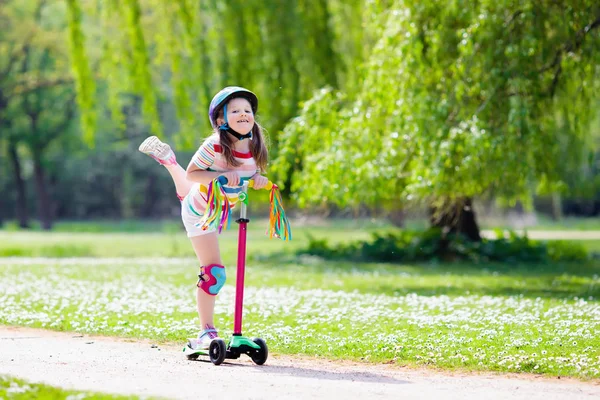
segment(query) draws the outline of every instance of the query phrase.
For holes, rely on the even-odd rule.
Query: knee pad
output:
[[[225,283],[226,279],[225,267],[222,265],[216,264],[212,264],[207,266],[202,266],[200,274],[198,275],[199,279],[197,285],[200,288],[210,295],[217,295]]]

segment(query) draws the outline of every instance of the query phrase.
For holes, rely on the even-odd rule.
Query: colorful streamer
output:
[[[203,217],[200,222],[203,230],[214,228],[221,234],[223,227],[228,228],[230,223],[231,215],[231,207],[230,202],[220,182],[215,179],[209,183],[207,194],[207,207]]]
[[[290,225],[285,213],[280,192],[276,185],[272,185],[270,196],[270,205],[269,228],[268,233],[270,238],[276,237],[285,240],[291,240],[292,238]]]
[[[202,219],[199,223],[203,230],[215,228],[220,234],[223,228],[228,229],[231,218],[231,204],[223,188],[222,183],[215,179],[209,183],[207,193],[207,208]],[[264,188],[270,191],[269,227],[266,234],[271,238],[279,238],[283,240],[291,240],[292,238],[290,225],[284,209],[280,192],[277,186],[271,182]],[[249,187],[253,187],[253,181],[250,181]]]

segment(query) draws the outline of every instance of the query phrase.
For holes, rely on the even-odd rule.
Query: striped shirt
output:
[[[201,145],[191,160],[199,169],[216,172],[223,172],[234,171],[238,173],[241,178],[248,178],[254,175],[257,171],[257,166],[254,159],[250,153],[244,153],[233,151],[234,158],[241,164],[237,167],[233,167],[228,165],[222,151],[218,135],[212,135]],[[201,217],[206,209],[207,203],[207,186],[203,184],[197,183],[192,186],[190,191],[183,201],[183,207],[189,214]],[[238,202],[242,187],[231,187],[225,186],[224,189],[231,203],[232,207]]]

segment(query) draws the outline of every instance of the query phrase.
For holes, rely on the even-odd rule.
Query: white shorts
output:
[[[204,231],[200,225],[196,226],[200,221],[202,217],[192,213],[191,211],[186,208],[188,207],[187,196],[181,201],[181,217],[188,237],[190,238],[203,235],[214,232],[217,232],[215,228],[209,228]]]

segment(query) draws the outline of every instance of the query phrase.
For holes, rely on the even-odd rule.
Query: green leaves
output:
[[[116,121],[122,122],[123,94],[141,97],[144,117],[153,132],[159,134],[164,130],[177,133],[178,147],[191,148],[207,133],[209,126],[205,111],[212,95],[225,85],[239,85],[252,88],[261,98],[260,120],[271,131],[275,152],[279,130],[297,114],[298,103],[321,86],[340,87],[342,75],[354,76],[354,60],[339,52],[344,48],[358,56],[363,45],[346,38],[347,29],[345,16],[351,16],[358,23],[361,19],[360,12],[363,0],[344,2],[324,0],[310,2],[299,0],[284,3],[274,0],[222,1],[206,0],[199,1],[129,0],[122,2],[111,1],[105,2],[93,1],[93,6],[83,9],[94,27],[85,53],[94,65],[98,57],[96,48],[101,48],[103,53],[99,58],[100,71],[96,78],[106,84],[108,95],[108,106]],[[90,116],[93,105],[89,100],[94,94],[93,88],[82,82],[90,77],[84,66],[88,64],[81,51],[84,34],[80,26],[83,0],[70,3],[72,36],[77,38],[77,45],[72,49],[85,115]],[[177,111],[177,122],[161,121],[158,111],[160,104],[174,104]],[[359,22],[352,32],[361,33]],[[338,21],[334,27],[329,21]]]
[[[480,242],[475,242],[461,235],[444,236],[439,228],[431,228],[421,232],[400,231],[383,234],[373,234],[372,240],[362,240],[330,246],[326,239],[317,239],[310,237],[307,247],[297,251],[298,255],[308,254],[328,259],[346,260],[356,262],[369,262],[412,263],[416,262],[467,261],[478,263],[502,262],[511,265],[522,263],[574,262],[585,263],[590,260],[590,256],[584,246],[576,242],[558,241],[535,241],[511,232],[507,239],[501,231],[496,239],[484,239]]]
[[[536,189],[557,191],[584,161],[586,147],[595,146],[587,134],[597,122],[599,12],[596,3],[588,0],[565,6],[555,2],[540,7],[532,0],[435,1],[397,0],[375,1],[360,0],[276,1],[199,1],[130,0],[100,4],[104,51],[100,78],[110,87],[110,111],[118,116],[123,93],[141,96],[144,117],[155,134],[164,131],[157,109],[159,101],[176,105],[178,119],[166,129],[177,134],[179,147],[192,148],[209,127],[203,111],[212,94],[224,85],[235,84],[250,87],[261,97],[260,120],[271,132],[272,154],[278,156],[271,168],[296,196],[299,203],[395,207],[418,200],[494,194],[509,201],[527,196]],[[82,44],[81,11],[74,0],[69,2],[74,64],[88,141],[93,123],[93,81]]]
[[[566,9],[551,3],[541,10],[531,1],[457,1],[451,2],[398,0],[391,2],[372,2],[369,19],[378,23],[366,24],[362,38],[377,38],[364,61],[358,86],[342,88],[337,97],[345,99],[335,107],[331,103],[332,95],[317,94],[296,120],[286,127],[277,169],[291,169],[290,158],[300,170],[292,178],[292,189],[301,204],[332,202],[341,206],[363,204],[373,206],[398,205],[417,200],[491,194],[511,199],[528,196],[542,179],[551,187],[558,188],[567,170],[580,165],[582,151],[589,142],[583,139],[597,117],[597,112],[590,113],[589,100],[598,96],[587,91],[599,82],[599,70],[592,66],[600,59],[598,30],[582,31],[598,18],[598,8],[589,0]],[[334,201],[335,184],[341,180],[349,192],[339,191]],[[318,117],[323,111],[330,114],[326,121]],[[307,146],[313,141],[319,141],[318,149]],[[334,141],[325,138],[335,130]],[[585,43],[596,43],[596,51]]]
[[[81,23],[82,13],[78,0],[67,0],[68,7],[69,27],[69,37],[71,44],[71,48],[73,72],[76,78],[77,99],[82,113],[82,125],[84,133],[84,138],[88,145],[93,145],[95,129],[96,129],[96,112],[94,108],[95,102],[95,81],[92,75],[87,56],[84,47],[84,43],[85,37],[82,31]]]

